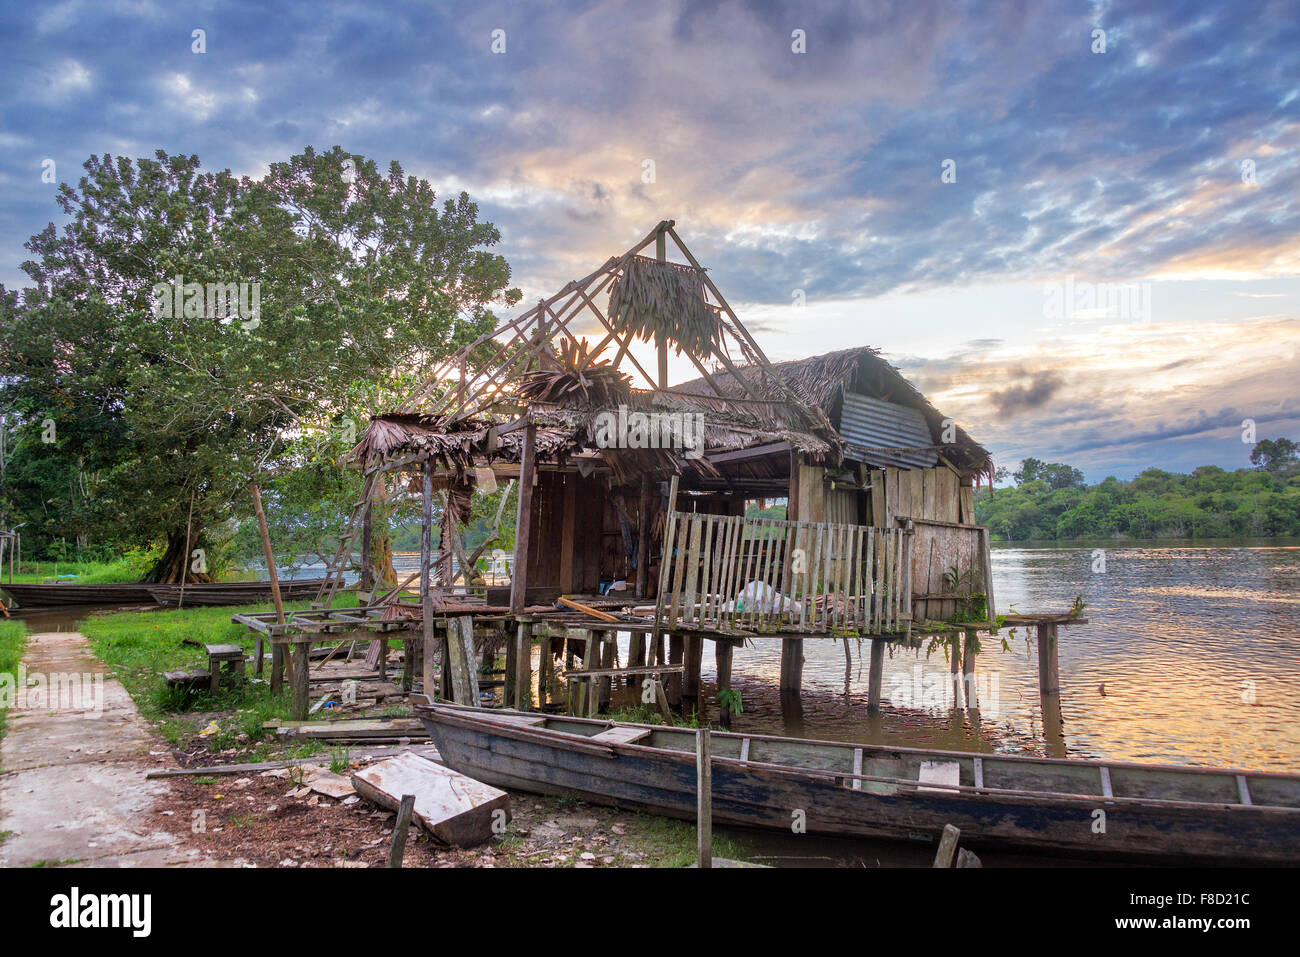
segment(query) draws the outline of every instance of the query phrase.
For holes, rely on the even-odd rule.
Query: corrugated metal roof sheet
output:
[[[852,392],[845,392],[839,431],[846,441],[859,448],[854,450],[864,455],[868,464],[881,466],[911,468],[930,468],[938,462],[937,451],[927,447],[935,444],[921,411]]]

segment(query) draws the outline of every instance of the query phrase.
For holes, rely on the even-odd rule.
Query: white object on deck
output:
[[[919,767],[918,780],[922,786],[918,787],[917,791],[944,791],[956,789],[960,784],[960,763],[955,761],[923,761]]]

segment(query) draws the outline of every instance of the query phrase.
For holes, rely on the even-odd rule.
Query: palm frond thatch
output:
[[[586,340],[576,344],[567,340],[562,342],[558,357],[559,368],[535,370],[521,375],[518,393],[525,401],[564,404],[615,405],[626,402],[630,394],[631,379],[609,363],[595,361],[603,349],[589,354]]]
[[[721,340],[722,329],[718,312],[705,298],[703,277],[694,267],[662,262],[639,255],[630,257],[623,267],[621,275],[611,284],[609,296],[608,314],[612,327],[621,332],[630,332],[644,342],[657,337],[675,342],[678,354],[685,350],[699,356],[713,355]]]

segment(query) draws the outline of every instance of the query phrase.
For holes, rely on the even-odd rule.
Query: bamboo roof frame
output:
[[[604,336],[583,364],[585,368],[607,345],[619,344],[612,366],[619,370],[626,359],[654,395],[668,392],[667,383],[656,379],[632,353],[633,330],[618,330],[595,300],[650,243],[657,243],[660,261],[666,262],[666,240],[670,239],[686,262],[673,264],[697,272],[713,302],[707,303],[718,315],[720,334],[718,344],[706,355],[698,355],[669,338],[666,343],[687,356],[717,399],[741,407],[749,403],[770,406],[774,400],[759,395],[739,367],[770,382],[784,398],[783,402],[806,420],[810,430],[833,428],[823,411],[804,402],[774,370],[770,361],[677,232],[673,220],[663,220],[621,256],[615,256],[581,279],[574,280],[514,319],[508,320],[443,360],[394,411],[401,413],[422,411],[442,419],[445,426],[514,402],[507,385],[530,369],[559,367],[554,340],[581,341],[569,326],[577,317],[590,313],[599,323]],[[705,363],[714,359],[740,383],[744,395],[727,394],[717,383]],[[444,388],[455,374],[455,388]],[[729,353],[733,350],[739,354],[740,364]]]

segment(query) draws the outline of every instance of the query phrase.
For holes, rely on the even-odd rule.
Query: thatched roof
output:
[[[835,466],[845,457],[876,466],[897,464],[897,449],[860,446],[839,436],[817,434],[808,430],[809,413],[788,400],[786,391],[746,366],[737,371],[746,378],[754,395],[748,396],[733,374],[721,370],[711,376],[723,396],[718,396],[705,378],[683,383],[665,393],[633,389],[617,404],[601,401],[595,393],[580,390],[565,393],[556,401],[533,401],[529,404],[536,429],[536,450],[539,461],[562,463],[577,457],[597,457],[620,476],[641,470],[715,472],[706,459],[685,456],[681,450],[609,448],[601,443],[602,416],[607,426],[610,416],[662,413],[690,416],[705,455],[786,442],[807,460]],[[972,475],[990,470],[989,453],[957,426],[954,443],[941,443],[946,420],[877,350],[863,346],[773,365],[802,405],[819,410],[839,428],[845,393],[854,392],[918,411],[933,437],[930,446],[961,471]],[[503,420],[479,416],[456,421],[415,413],[393,413],[375,417],[353,456],[359,460],[393,459],[406,455],[432,455],[436,467],[460,473],[495,462],[518,463],[522,453],[523,429]]]

